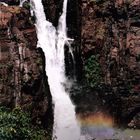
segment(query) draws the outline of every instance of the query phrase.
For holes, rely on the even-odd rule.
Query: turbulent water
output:
[[[35,12],[36,20],[36,27],[38,39],[38,47],[42,48],[45,54],[46,60],[46,71],[48,78],[48,80],[55,107],[54,108],[54,123],[53,134],[53,138],[59,140],[79,140],[80,136],[80,128],[76,120],[75,112],[75,108],[70,99],[68,94],[65,90],[64,86],[63,86],[66,81],[65,73],[64,54],[64,50],[65,44],[69,43],[68,42],[66,24],[67,1],[68,0],[64,0],[63,7],[63,12],[59,20],[59,24],[57,30],[51,23],[46,20],[45,15],[41,1],[42,0],[32,0],[34,12]]]

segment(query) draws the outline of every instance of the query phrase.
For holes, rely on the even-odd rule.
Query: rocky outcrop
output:
[[[14,107],[19,106],[28,112],[32,113],[33,119],[40,118],[43,120],[45,120],[48,111],[51,107],[51,98],[48,84],[47,83],[47,78],[45,72],[45,60],[44,55],[41,49],[37,47],[37,37],[35,27],[33,22],[31,18],[30,11],[24,8],[16,6],[5,6],[0,3],[0,106]],[[46,122],[44,121],[44,126]]]
[[[123,121],[129,122],[140,110],[140,101],[139,103],[140,95],[140,52],[140,4],[140,0],[113,0],[103,1],[105,0],[96,1],[82,0],[82,26],[81,39],[83,60],[85,60],[93,55],[99,55],[99,63],[101,68],[102,74],[102,79],[101,83],[111,87],[113,95],[116,96],[119,101],[116,105],[118,104],[119,111],[118,116],[120,116]],[[112,102],[110,97],[110,101],[108,96],[106,96],[107,102]],[[103,92],[106,93],[105,89]]]

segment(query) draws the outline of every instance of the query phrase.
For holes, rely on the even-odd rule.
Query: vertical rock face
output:
[[[140,0],[113,0],[103,1],[105,0],[96,1],[82,0],[82,30],[81,34],[82,48],[83,58],[86,59],[93,55],[99,55],[99,63],[101,67],[102,73],[102,82],[106,85],[112,87],[112,92],[120,98],[122,103],[121,109],[122,113],[122,117],[130,119],[133,116],[138,113],[138,111],[140,108],[139,96],[140,88],[140,13]]]
[[[44,55],[41,49],[36,48],[37,44],[37,39],[35,27],[32,20],[31,21],[30,11],[24,8],[16,6],[5,6],[0,3],[0,105],[11,107],[19,106],[26,110],[31,112],[34,118],[39,117],[43,117],[46,115],[48,108],[51,99],[48,85],[47,84],[47,78],[45,74],[45,62]]]
[[[42,0],[42,2],[44,6],[44,10],[46,15],[46,19],[53,23],[53,25],[57,26],[58,22],[58,19],[62,12],[63,0]]]
[[[68,32],[67,30],[68,36],[68,37],[74,39],[74,40],[71,46],[73,51],[75,62],[74,66],[75,65],[73,69],[75,69],[72,74],[74,74],[77,79],[77,80],[81,80],[82,71],[82,67],[81,50],[81,21],[81,11],[80,0],[68,0],[67,15],[67,26]],[[66,61],[66,67],[67,65],[66,69],[69,75],[70,72],[69,71],[71,67],[70,62],[68,59],[69,53],[65,53],[67,54]]]

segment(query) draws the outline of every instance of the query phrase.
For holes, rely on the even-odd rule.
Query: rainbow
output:
[[[109,127],[113,127],[114,125],[114,121],[113,117],[110,117],[112,116],[106,114],[102,112],[96,112],[98,113],[87,114],[89,115],[85,114],[87,115],[79,114],[77,114],[77,118],[78,120],[82,126],[98,126]]]

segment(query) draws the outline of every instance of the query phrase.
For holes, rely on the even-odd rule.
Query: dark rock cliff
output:
[[[46,19],[51,22],[52,22],[54,26],[57,26],[58,24],[58,20],[62,12],[63,0],[42,0],[42,2],[44,6],[44,10],[46,15]]]
[[[114,108],[112,112],[116,109],[119,110],[118,115],[122,122],[129,122],[135,115],[139,114],[140,108],[140,58],[139,60],[140,54],[140,14],[139,16],[140,10],[140,0],[129,0],[131,1],[123,0],[113,0],[103,1],[105,0],[96,1],[82,0],[82,25],[81,40],[82,44],[81,48],[82,50],[83,60],[85,61],[93,55],[99,56],[99,62],[101,69],[101,83],[105,85],[111,89],[111,95],[106,96],[108,88],[102,89],[102,94],[101,98],[103,98],[106,100],[108,108]],[[115,100],[112,99],[115,98]],[[136,124],[139,125],[139,123]]]
[[[30,11],[24,8],[17,6],[5,6],[0,3],[0,106],[15,107],[19,106],[32,114],[33,119],[41,118],[45,126],[49,123],[47,121],[47,117],[51,112],[51,97],[49,88],[45,71],[45,60],[43,52],[40,48],[37,48],[37,37],[35,27],[33,22],[31,18]]]

